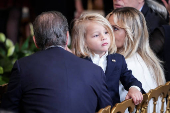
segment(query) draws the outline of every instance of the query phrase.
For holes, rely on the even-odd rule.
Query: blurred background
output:
[[[100,0],[0,0],[0,85],[7,83],[8,83],[9,78],[11,70],[15,61],[18,59],[32,54],[38,50],[35,46],[32,39],[33,33],[33,28],[32,23],[37,15],[38,15],[45,11],[58,11],[62,13],[67,19],[71,30],[72,22],[74,19],[79,17],[83,12],[95,12],[99,13],[104,16],[105,16],[105,9],[110,11],[106,11],[108,12],[112,11],[113,7],[113,5],[112,0],[110,0],[110,4],[107,0],[107,8],[105,7],[104,9],[104,5],[106,1]],[[70,40],[71,42],[71,37]]]
[[[104,16],[105,16],[110,12],[113,10],[113,0],[0,0],[0,85],[8,82],[8,79],[10,75],[10,72],[13,66],[14,62],[18,59],[32,54],[38,50],[35,46],[32,39],[33,33],[33,28],[32,23],[34,20],[36,16],[45,11],[58,11],[62,13],[67,19],[71,30],[72,25],[74,19],[79,17],[83,12],[95,12],[99,13]],[[161,3],[162,3],[161,0],[156,0]],[[71,41],[71,36],[69,41],[70,43]]]
[[[79,17],[82,12],[86,12],[90,11],[97,12],[103,15],[105,15],[104,12],[104,5],[103,0],[0,0],[0,32],[5,34],[6,37],[11,40],[14,44],[17,43],[22,44],[31,34],[30,25],[34,20],[36,16],[45,11],[49,11],[53,10],[58,11],[65,15],[68,20],[70,26],[72,20],[75,18]],[[112,6],[113,4],[114,3],[109,4]],[[110,12],[112,9],[113,8],[110,8]]]

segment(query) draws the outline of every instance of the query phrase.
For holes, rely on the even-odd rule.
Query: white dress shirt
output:
[[[143,8],[143,5],[139,10],[140,12]]]
[[[108,54],[108,52],[106,52],[100,59],[100,56],[98,54],[90,55],[91,59],[93,63],[99,66],[103,69],[104,73],[106,70],[107,62],[107,58],[106,58]]]

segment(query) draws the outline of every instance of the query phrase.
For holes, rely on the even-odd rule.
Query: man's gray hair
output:
[[[67,38],[68,24],[67,20],[60,12],[54,11],[50,11],[48,12],[44,12],[37,16],[33,24],[35,38],[37,46],[42,49],[45,49],[51,46],[65,46],[67,42]]]

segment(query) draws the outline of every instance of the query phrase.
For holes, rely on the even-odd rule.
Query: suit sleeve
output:
[[[138,86],[141,90],[142,93],[145,93],[143,89],[142,90],[142,85],[140,81],[139,81],[132,75],[132,71],[130,70],[128,70],[126,62],[124,57],[122,55],[122,66],[120,80],[125,89],[128,91],[131,86]]]
[[[11,77],[10,75],[10,80],[8,84],[8,87],[7,92],[4,96],[2,100],[2,106],[1,104],[2,109],[9,111],[15,112],[19,112],[19,105],[21,97],[22,92],[21,90],[20,77],[20,73],[19,68],[18,61],[16,61],[13,67]]]
[[[161,56],[160,55],[162,54],[165,41],[164,43],[164,39],[165,39],[163,28],[161,26],[160,28],[156,28],[150,36],[149,41],[150,46],[151,48],[154,52],[155,53],[161,58],[163,57]]]
[[[165,37],[164,50],[163,48],[164,52],[164,56],[165,68],[166,73],[165,71],[166,78],[166,81],[170,81],[170,58],[169,60],[170,54],[170,31],[169,33],[170,29],[170,26],[168,25],[163,25],[163,26]]]
[[[116,104],[113,102],[112,101],[112,100],[109,94],[106,83],[105,82],[105,76],[103,71],[101,68],[101,83],[100,81],[101,85],[100,83],[101,87],[100,88],[101,92],[98,99],[98,106],[96,111],[97,111],[102,108],[107,107],[105,106],[111,105],[111,107],[113,107],[113,103]]]

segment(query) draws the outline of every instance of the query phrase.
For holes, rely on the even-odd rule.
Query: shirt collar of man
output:
[[[65,49],[65,48],[61,46],[57,46],[53,45],[48,47],[44,50],[50,49],[48,48],[59,47]]]
[[[142,11],[143,6],[138,10],[141,11]]]

